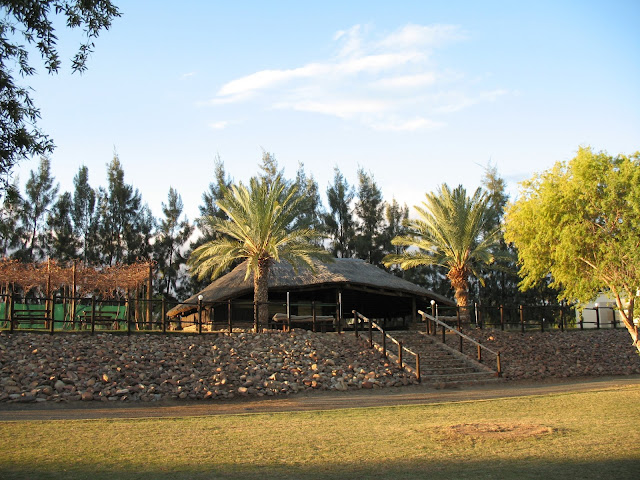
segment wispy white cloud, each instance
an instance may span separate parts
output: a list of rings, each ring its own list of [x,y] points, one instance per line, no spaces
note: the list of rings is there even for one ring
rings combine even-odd
[[[196,72],[187,72],[189,73],[185,73],[180,76],[181,79],[186,79],[192,77],[196,75]]]
[[[422,117],[417,117],[403,120],[392,119],[382,122],[371,122],[370,125],[373,129],[382,131],[405,132],[411,132],[419,130],[430,130],[442,127],[446,124],[445,123]]]
[[[438,128],[445,124],[437,116],[459,111],[480,102],[493,101],[506,92],[499,90],[477,93],[479,86],[465,80],[465,75],[440,66],[432,61],[433,52],[446,44],[466,39],[466,34],[456,25],[421,25],[409,24],[393,32],[378,37],[371,26],[354,25],[333,35],[334,55],[324,60],[310,62],[290,69],[268,69],[230,80],[221,86],[208,104],[218,106],[243,102],[255,102],[258,108],[270,108],[317,113],[357,122],[369,128],[387,131],[413,131]]]
[[[227,127],[229,124],[229,122],[227,121],[220,121],[216,122],[209,124],[209,127],[215,130],[223,129]]]

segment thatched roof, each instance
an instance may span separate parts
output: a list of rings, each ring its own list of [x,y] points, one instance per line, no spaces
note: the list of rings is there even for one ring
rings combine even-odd
[[[268,285],[270,290],[289,290],[295,291],[327,288],[360,289],[364,288],[371,293],[377,293],[383,295],[403,295],[420,298],[429,301],[433,299],[440,304],[455,305],[451,300],[389,273],[360,259],[340,258],[328,263],[315,261],[315,274],[309,269],[299,268],[297,274],[288,262],[280,262],[272,265],[269,272]],[[168,315],[172,316],[195,309],[199,295],[203,295],[203,302],[221,302],[248,294],[253,291],[253,279],[251,275],[245,279],[246,271],[246,261],[227,274],[214,281],[206,288],[169,311]]]

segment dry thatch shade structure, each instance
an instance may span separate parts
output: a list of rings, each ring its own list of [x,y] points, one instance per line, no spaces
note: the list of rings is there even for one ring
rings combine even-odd
[[[307,269],[299,269],[297,274],[291,265],[285,262],[277,263],[271,266],[268,281],[270,303],[286,302],[286,293],[290,293],[291,302],[294,306],[291,313],[298,313],[296,305],[314,302],[337,303],[339,293],[342,299],[342,310],[345,316],[350,316],[353,309],[371,318],[395,318],[415,315],[416,308],[428,309],[432,298],[439,304],[454,305],[453,301],[389,273],[360,259],[340,259],[326,263],[316,261],[316,274]],[[188,315],[197,310],[198,296],[202,295],[204,304],[222,303],[229,300],[251,302],[253,298],[253,276],[245,279],[246,263],[243,263],[227,274],[214,281],[202,291],[186,300],[169,311],[168,316]]]

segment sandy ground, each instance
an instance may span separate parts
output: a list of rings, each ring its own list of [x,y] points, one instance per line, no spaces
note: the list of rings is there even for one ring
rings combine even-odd
[[[405,405],[422,405],[455,402],[480,401],[502,398],[582,392],[640,387],[640,375],[621,377],[596,377],[558,380],[499,382],[481,385],[442,389],[422,385],[394,388],[341,392],[331,391],[316,391],[281,397],[241,397],[231,400],[159,402],[155,403],[89,402],[22,404],[0,403],[0,421],[73,420],[127,418],[156,418],[289,412]]]

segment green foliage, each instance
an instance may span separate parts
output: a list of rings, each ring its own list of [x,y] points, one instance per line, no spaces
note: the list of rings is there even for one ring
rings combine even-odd
[[[422,207],[414,206],[419,218],[408,220],[408,234],[394,238],[392,244],[409,248],[401,254],[388,254],[383,261],[387,267],[398,263],[403,270],[424,265],[432,265],[444,267],[448,271],[447,275],[455,292],[457,304],[463,307],[468,305],[469,276],[478,276],[478,265],[492,263],[494,256],[493,251],[499,240],[496,231],[482,237],[487,214],[487,197],[478,188],[472,197],[468,197],[465,189],[461,185],[452,190],[444,183],[436,193],[428,193]]]
[[[329,210],[324,216],[324,220],[326,232],[330,240],[330,250],[335,257],[342,258],[348,258],[353,256],[354,250],[355,227],[352,215],[350,205],[354,197],[354,193],[352,188],[336,166],[334,172],[334,184],[329,186],[326,192]]]
[[[39,168],[37,172],[31,171],[26,186],[25,193],[20,212],[21,221],[24,227],[24,235],[22,241],[22,247],[18,254],[20,259],[30,261],[39,261],[44,259],[46,253],[45,222],[47,213],[55,201],[59,188],[54,182],[50,169],[50,160],[46,157],[41,157]]]
[[[73,181],[74,187],[73,203],[71,213],[77,238],[81,245],[82,252],[81,257],[86,264],[88,260],[88,251],[90,248],[90,232],[95,229],[97,223],[94,215],[96,202],[96,193],[90,185],[88,179],[88,167],[83,165],[79,169]]]
[[[68,192],[64,192],[55,203],[51,212],[47,217],[48,247],[48,253],[50,258],[65,262],[77,258],[78,241],[73,228],[73,224],[71,216],[73,205],[71,194]]]
[[[604,152],[595,153],[589,148],[580,148],[576,157],[568,162],[560,162],[550,169],[521,184],[521,196],[507,211],[505,238],[518,247],[522,288],[530,288],[539,284],[542,279],[551,276],[553,287],[560,288],[562,297],[585,302],[591,300],[601,291],[610,291],[627,322],[633,318],[634,297],[640,284],[640,152],[630,156],[621,155],[613,157]],[[627,312],[622,308],[624,300],[629,301]]]
[[[115,153],[113,159],[108,168],[108,185],[107,189],[100,188],[98,198],[98,211],[100,218],[97,237],[99,241],[97,247],[101,255],[101,263],[108,265],[113,265],[117,263],[132,263],[141,258],[148,258],[151,250],[149,241],[154,224],[154,220],[147,206],[142,204],[142,200],[138,190],[124,182],[124,171],[118,157]]]
[[[380,265],[384,254],[382,249],[383,235],[384,213],[385,205],[383,201],[382,193],[375,182],[372,174],[364,171],[361,167],[358,171],[358,185],[357,200],[355,203],[355,212],[360,220],[356,226],[355,247],[356,257],[360,258],[374,265]]]
[[[86,71],[86,62],[94,47],[93,41],[101,31],[109,28],[112,20],[121,15],[110,0],[3,0],[0,4],[0,190],[7,188],[13,166],[27,156],[49,154],[53,149],[53,143],[36,125],[40,115],[31,98],[28,87],[19,85],[14,78],[15,71],[23,78],[37,73],[29,63],[28,50],[19,41],[20,35],[29,44],[34,46],[41,55],[48,73],[57,73],[61,64],[57,50],[54,24],[59,16],[64,18],[68,28],[81,28],[86,38],[73,58],[71,68],[74,73]]]
[[[162,208],[164,217],[159,222],[156,240],[154,244],[154,257],[157,263],[159,281],[156,286],[157,290],[167,298],[175,298],[180,286],[181,269],[186,263],[186,257],[181,250],[188,240],[194,229],[187,219],[181,219],[183,208],[183,202],[176,190],[171,187],[168,194],[167,204],[163,203]]]

